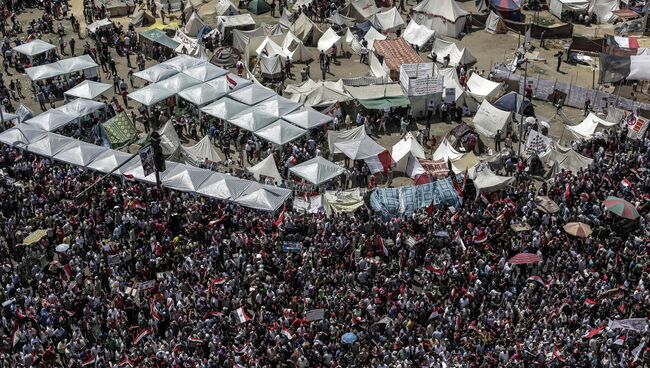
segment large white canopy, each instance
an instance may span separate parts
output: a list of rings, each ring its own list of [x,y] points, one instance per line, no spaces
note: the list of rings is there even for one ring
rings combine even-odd
[[[385,148],[380,145],[368,136],[364,136],[363,138],[351,141],[339,142],[334,144],[337,149],[351,159],[358,160],[375,157],[385,151]]]
[[[204,181],[197,190],[198,193],[215,198],[223,200],[233,200],[240,196],[251,184],[252,182],[247,180],[239,179],[229,175],[218,173],[214,173]]]
[[[281,119],[254,132],[255,135],[272,143],[278,145],[284,145],[304,135],[307,131]]]
[[[202,161],[206,159],[211,162],[221,162],[222,160],[218,153],[216,149],[210,140],[210,137],[207,135],[198,142],[192,146],[181,146],[182,154],[185,156],[195,165]]]
[[[78,166],[85,167],[93,161],[98,155],[107,150],[107,148],[84,142],[78,140],[74,140],[69,144],[67,145],[54,155],[53,159]]]
[[[38,39],[36,39],[30,42],[22,44],[13,48],[14,51],[30,57],[32,57],[44,53],[48,51],[56,48],[56,46]]]
[[[79,118],[84,116],[89,115],[97,111],[106,107],[105,103],[87,99],[80,98],[72,101],[56,109],[62,112],[75,117]]]
[[[331,116],[323,114],[310,107],[304,107],[300,109],[290,113],[284,116],[283,119],[296,125],[304,129],[312,129],[323,125],[328,123],[334,119]]]
[[[144,175],[144,170],[140,159],[134,159],[121,170],[124,176],[131,177],[135,180],[144,182],[152,184],[156,184],[155,172],[147,176]],[[166,160],[165,164],[166,168],[165,172],[172,170],[175,166],[180,164]],[[160,173],[161,177],[165,173]]]
[[[360,126],[347,130],[338,131],[332,130],[328,130],[328,148],[332,154],[341,153],[343,152],[337,148],[336,144],[341,142],[354,141],[359,140],[367,136],[365,129],[365,126]]]
[[[110,172],[118,166],[130,159],[132,155],[118,150],[108,149],[98,154],[91,163],[87,165],[87,168],[104,173]],[[124,166],[115,172],[116,175],[123,174]],[[133,159],[133,161],[139,161],[139,157]]]
[[[250,190],[257,184],[253,183],[248,187],[240,197],[235,200],[236,203],[251,208],[263,211],[275,211],[281,207],[291,194],[290,190],[280,188],[272,186],[265,185],[256,190],[252,191]]]
[[[65,95],[75,97],[89,99],[91,100],[96,98],[100,95],[111,89],[112,86],[109,84],[86,80],[78,85],[64,92]]]
[[[394,6],[386,11],[376,13],[369,18],[375,28],[385,31],[391,31],[397,28],[402,26],[405,22],[398,10]]]
[[[27,124],[19,124],[17,126],[4,131],[5,132],[0,133],[0,142],[10,146],[19,145],[26,145],[32,142],[34,142],[44,137],[47,133],[46,131],[37,128]]]
[[[610,127],[616,125],[616,123],[612,123],[600,118],[596,115],[591,112],[580,124],[573,126],[566,125],[567,129],[573,133],[577,138],[587,139],[591,139],[596,131],[598,127],[604,126],[605,127]]]
[[[56,109],[51,109],[24,122],[34,127],[47,131],[53,131],[62,127],[76,120],[77,118],[76,116],[66,113]]]
[[[151,84],[128,94],[128,97],[146,106],[151,106],[170,97],[175,95],[175,92],[156,83],[157,84]]]
[[[425,0],[412,8],[412,19],[419,24],[424,25],[441,35],[457,38],[464,30],[466,19],[470,13],[462,9],[455,0]]]
[[[263,86],[256,83],[250,85],[236,91],[230,93],[229,97],[233,99],[246,104],[250,106],[255,105],[277,94],[269,89]]]
[[[161,177],[161,183],[166,187],[176,190],[190,192],[196,192],[202,183],[211,175],[211,171],[184,164],[178,164],[166,170]]]
[[[207,114],[212,116],[223,120],[227,120],[232,118],[246,110],[250,107],[240,102],[224,97],[202,108],[201,107],[201,111]]]
[[[53,156],[59,152],[67,145],[74,141],[74,139],[57,134],[51,133],[47,133],[44,137],[27,145],[26,150],[32,153],[51,158]]]
[[[492,172],[487,166],[481,169],[482,170],[477,169],[475,178],[473,179],[473,183],[476,189],[477,197],[483,193],[489,193],[503,189],[515,180],[515,177],[499,176]]]
[[[397,164],[396,170],[402,172],[405,170],[408,163],[408,159],[412,156],[419,158],[425,159],[426,157],[424,148],[419,144],[413,135],[409,132],[392,147],[391,155]]]
[[[202,106],[213,101],[225,96],[227,92],[219,89],[212,84],[208,83],[202,83],[183,90],[177,95],[180,97],[197,106]]]
[[[37,81],[50,78],[53,78],[64,74],[60,67],[57,63],[52,63],[24,69],[29,78],[33,81]]]
[[[481,102],[485,99],[493,100],[500,96],[503,90],[500,83],[494,82],[489,80],[482,77],[477,73],[473,73],[467,82],[467,88],[471,93],[476,100]]]
[[[185,74],[179,73],[162,81],[157,83],[157,85],[170,90],[175,93],[179,93],[184,90],[190,87],[201,83],[200,81]]]
[[[274,96],[261,102],[254,106],[254,108],[271,114],[279,118],[288,114],[296,110],[303,105],[300,103],[294,102],[290,100],[278,95],[274,95]]]
[[[274,179],[279,183],[283,180],[277,168],[273,155],[269,155],[263,160],[257,164],[253,166],[248,168],[248,171],[251,172],[256,180],[260,180],[260,177],[263,176],[270,177]]]
[[[57,63],[64,74],[72,73],[84,70],[95,67],[98,67],[98,64],[88,55],[82,55],[74,57],[60,60]]]
[[[339,50],[341,49],[341,37],[330,27],[321,37],[318,41],[317,47],[319,51],[326,51],[333,47],[332,46],[336,45]]]
[[[316,185],[319,185],[332,179],[345,172],[346,170],[342,167],[319,156],[290,168],[290,172],[299,177],[307,181]]]
[[[183,73],[189,76],[202,82],[206,82],[227,74],[229,72],[222,68],[216,66],[210,63],[204,63],[185,70],[184,69]]]
[[[206,63],[206,61],[184,54],[181,54],[177,56],[160,64],[161,65],[167,66],[177,71],[178,72],[182,72],[186,70],[201,64]]]
[[[490,138],[494,138],[499,130],[505,135],[507,126],[511,123],[511,112],[501,110],[495,107],[486,100],[484,100],[481,104],[473,120],[474,127],[478,133]]]
[[[278,119],[275,115],[254,108],[250,108],[229,119],[228,118],[228,122],[241,128],[249,131],[254,132],[272,123]]]
[[[427,44],[428,44],[435,35],[434,31],[424,26],[417,24],[415,21],[411,20],[402,34],[402,36],[408,43],[412,45],[417,45],[421,49]]]
[[[231,93],[254,83],[250,80],[243,78],[231,73],[228,74],[209,81],[208,83],[214,86],[221,91],[223,91],[226,93]]]
[[[177,74],[178,71],[165,64],[157,64],[142,71],[134,73],[134,76],[153,83],[161,81],[170,77]]]

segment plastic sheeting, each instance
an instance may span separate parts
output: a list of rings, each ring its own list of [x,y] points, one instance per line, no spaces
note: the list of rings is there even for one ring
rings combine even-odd
[[[269,56],[261,56],[259,59],[259,63],[261,70],[261,75],[265,78],[273,79],[278,78],[282,75],[284,65],[283,60],[281,56],[276,54],[276,55],[268,57]]]
[[[554,15],[559,18],[561,18],[561,14],[566,11],[572,11],[576,13],[583,14],[587,13],[589,9],[590,2],[587,0],[550,0],[549,11]]]
[[[158,131],[160,138],[160,147],[161,145],[163,155],[167,156],[173,154],[177,149],[180,145],[180,140],[171,120],[170,120],[160,129]]]
[[[364,126],[360,126],[355,128],[347,130],[343,130],[339,131],[328,130],[328,147],[331,154],[342,153],[342,151],[336,147],[337,143],[360,140],[367,136]]]
[[[329,81],[320,81],[316,82],[310,79],[298,85],[288,85],[283,94],[293,101],[304,103],[305,106],[318,107],[328,107],[337,102],[345,102],[353,99],[345,89],[341,80],[335,82]]]
[[[620,10],[619,1],[615,0],[592,0],[589,8],[589,12],[597,15],[599,23],[607,23],[614,22],[618,17],[612,12]]]
[[[508,126],[511,122],[511,113],[507,111],[503,111],[495,107],[486,100],[484,100],[481,104],[473,120],[474,127],[477,132],[489,138],[494,138],[498,130],[502,133],[505,133]]]
[[[449,55],[449,66],[455,66],[459,64],[470,64],[476,62],[476,58],[465,48],[459,49],[455,43],[447,41],[440,39],[436,39],[434,43],[433,50],[437,57],[437,62],[442,63],[445,56]]]
[[[435,32],[425,26],[422,26],[411,20],[402,34],[402,36],[408,43],[412,45],[416,45],[422,50],[426,45],[430,43],[435,36]]]
[[[318,127],[328,123],[334,119],[331,116],[323,114],[309,107],[305,107],[301,109],[293,112],[284,116],[283,119],[296,125],[304,129],[310,129]]]
[[[109,84],[96,82],[90,80],[86,80],[78,85],[64,92],[65,95],[75,97],[93,100],[113,87]]]
[[[316,185],[319,185],[332,179],[346,172],[346,169],[321,157],[316,157],[314,158],[299,164],[290,168],[291,173],[307,181]]]
[[[181,146],[181,154],[186,157],[185,161],[190,163],[196,166],[201,162],[205,160],[212,162],[221,162],[222,160],[216,149],[210,140],[210,137],[207,135],[194,145],[192,146]]]
[[[207,26],[205,23],[195,11],[189,18],[183,30],[188,35],[192,37],[196,37],[203,27]]]
[[[298,127],[283,120],[277,120],[277,121],[254,132],[255,135],[271,143],[282,146],[306,134],[306,130]]]
[[[78,117],[61,111],[56,109],[51,109],[24,122],[29,125],[35,128],[50,132],[58,129],[65,126],[70,123],[75,122]]]

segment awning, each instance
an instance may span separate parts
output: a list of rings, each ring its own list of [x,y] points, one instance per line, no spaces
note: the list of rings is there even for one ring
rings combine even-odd
[[[393,107],[409,106],[410,102],[407,96],[396,96],[394,97],[387,97],[374,99],[360,100],[359,101],[365,108],[370,109],[383,109]]]

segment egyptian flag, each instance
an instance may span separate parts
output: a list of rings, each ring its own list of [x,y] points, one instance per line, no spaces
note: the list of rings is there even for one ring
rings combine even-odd
[[[583,338],[587,339],[591,339],[598,334],[604,330],[606,326],[606,324],[604,324],[600,326],[593,329],[583,336]]]
[[[93,365],[95,363],[96,359],[94,355],[90,355],[90,356],[82,361],[81,365],[82,367],[87,366]]]
[[[377,244],[379,251],[381,251],[384,256],[388,258],[389,254],[387,247],[385,245],[382,237],[378,235],[376,239],[377,240]]]
[[[190,343],[197,345],[201,345],[203,342],[203,340],[195,336],[192,336],[188,339]]]
[[[540,276],[534,275],[532,276],[531,276],[526,280],[529,282],[536,282],[540,284],[542,286],[546,287],[546,285],[542,278]]]
[[[229,89],[232,90],[236,88],[238,84],[236,80],[231,77],[229,73],[228,75],[227,73],[226,78],[228,85]]]
[[[288,340],[292,340],[293,338],[293,337],[290,332],[286,328],[282,328],[282,332],[281,330],[282,335],[284,335]]]
[[[615,345],[617,345],[622,346],[624,343],[626,339],[626,335],[622,335],[616,339],[613,343]]]
[[[278,220],[275,220],[273,224],[275,227],[279,227],[282,223],[283,222],[286,210],[286,206],[285,204],[282,211],[277,219]]]
[[[487,232],[480,230],[478,234],[473,237],[473,242],[477,244],[478,244],[482,243],[486,241],[488,236]]]
[[[237,320],[240,324],[242,324],[251,320],[252,319],[246,312],[242,306],[235,311],[235,316]]]
[[[73,274],[72,275],[72,270],[70,264],[67,264],[62,267],[62,270],[64,274],[63,276],[66,281],[72,278]]]
[[[133,345],[137,345],[141,340],[149,334],[151,333],[151,330],[148,328],[143,328],[133,339]]]
[[[602,53],[600,55],[600,68],[599,83],[603,84],[616,83],[625,80],[650,80],[650,55],[641,55],[621,56],[609,55]]]
[[[586,298],[584,302],[585,306],[589,307],[590,308],[598,304],[597,303],[597,302],[591,299],[587,298]]]
[[[433,197],[429,206],[428,206],[426,210],[429,215],[432,215],[434,210],[435,196],[434,199]]]
[[[128,355],[125,354],[124,358],[118,363],[118,366],[122,367],[126,366],[133,367],[135,366],[134,362],[130,359]]]
[[[433,273],[439,275],[441,275],[445,273],[445,269],[443,268],[438,268],[432,266],[432,265],[428,265],[424,267],[425,270]]]
[[[610,36],[606,36],[608,46],[616,48],[621,48],[636,49],[640,48],[638,41],[635,37],[628,37]]]
[[[225,284],[226,280],[226,279],[222,277],[217,279],[212,279],[209,286],[209,292],[212,294],[214,291],[216,286],[222,285]]]
[[[630,189],[634,190],[634,185],[629,179],[625,178],[621,181],[621,185],[627,188],[632,188]]]
[[[160,317],[157,311],[155,304],[155,300],[152,298],[150,301],[150,312],[153,319],[157,321],[160,321]]]
[[[135,177],[132,173],[125,173],[127,172],[123,173],[123,177],[128,180],[131,181],[132,181],[136,178]]]
[[[376,156],[374,156],[364,159],[365,163],[367,164],[369,169],[373,174],[381,172],[385,174],[387,173],[389,168],[395,164],[395,162],[392,157],[388,150],[384,150],[384,151],[380,153]]]

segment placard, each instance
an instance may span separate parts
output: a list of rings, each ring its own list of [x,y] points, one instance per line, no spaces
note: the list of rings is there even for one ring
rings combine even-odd
[[[303,244],[300,242],[285,241],[283,244],[283,251],[287,253],[299,253],[301,252],[303,248]]]
[[[313,321],[320,320],[324,319],[324,309],[313,309],[315,310],[310,310],[306,312],[306,317],[307,321]]]
[[[140,283],[138,286],[138,290],[141,291],[145,291],[154,288],[156,283],[156,280],[151,280]]]
[[[455,102],[456,98],[455,93],[455,88],[445,88],[445,103],[446,103],[450,104]]]

